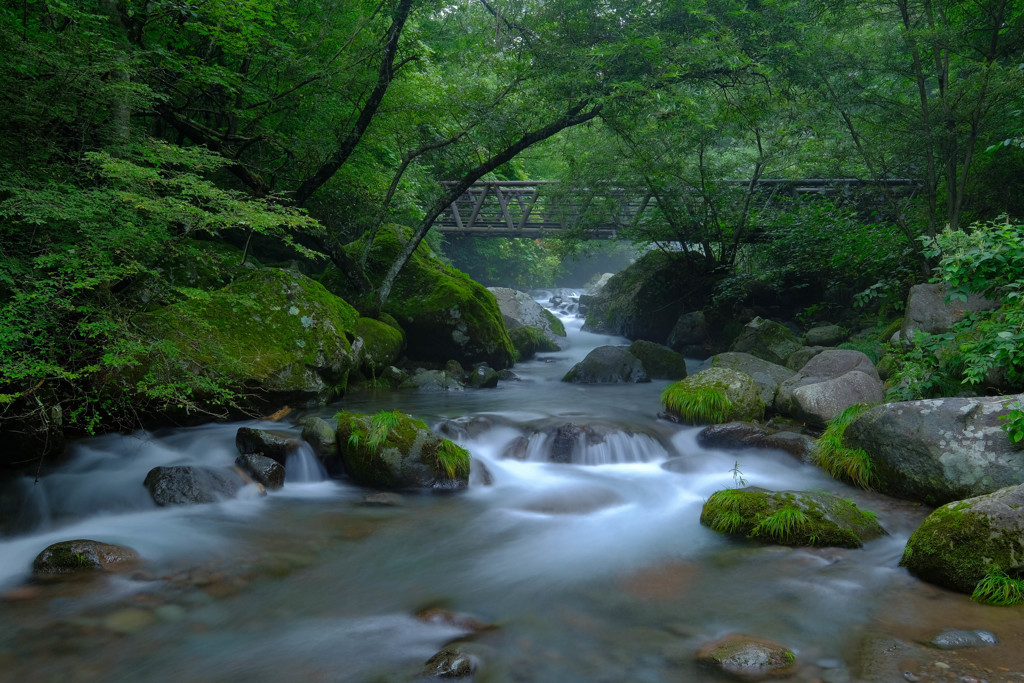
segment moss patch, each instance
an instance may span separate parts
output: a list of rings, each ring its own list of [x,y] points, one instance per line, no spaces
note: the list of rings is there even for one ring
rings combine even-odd
[[[395,317],[407,334],[407,353],[411,358],[440,362],[455,358],[466,364],[485,362],[497,369],[509,368],[514,362],[515,352],[496,300],[492,294],[465,274],[435,258],[425,243],[421,243],[397,279],[383,311]],[[411,230],[394,224],[381,227],[374,239],[367,260],[367,275],[374,286],[382,281],[388,268],[411,236]],[[341,296],[349,296],[342,277],[325,275],[323,281]],[[363,251],[366,240],[360,239],[347,246],[346,250],[356,259]],[[363,301],[363,307],[369,307],[369,302]]]
[[[853,503],[822,492],[768,491],[751,487],[746,489],[728,489],[714,493],[703,506],[700,523],[720,533],[745,536],[761,542],[797,546],[834,546],[854,548],[862,546],[863,541],[883,535],[885,531],[876,522],[872,513],[862,511]]]
[[[566,337],[567,333],[561,320],[548,309],[543,309],[543,313],[548,321],[551,332],[557,336]]]
[[[713,424],[726,422],[759,420],[763,417],[765,406],[756,383],[747,375],[730,369],[714,367],[695,374],[669,386],[662,395],[661,400],[667,411],[666,417],[689,424]]]
[[[338,444],[346,471],[359,483],[378,488],[390,489],[403,488],[462,488],[468,484],[470,457],[468,451],[430,431],[425,423],[397,411],[386,411],[373,415],[344,412],[338,414]]]
[[[508,330],[509,336],[514,346],[518,356],[518,360],[527,360],[533,357],[537,352],[554,352],[559,351],[558,346],[552,341],[539,329],[525,326]]]
[[[867,489],[871,487],[873,475],[870,455],[864,449],[847,447],[843,443],[843,437],[848,426],[858,417],[871,407],[867,404],[856,404],[845,409],[831,420],[812,451],[812,459],[814,463],[828,472],[834,478]]]
[[[364,341],[360,354],[360,367],[368,377],[375,377],[379,375],[382,369],[392,364],[400,357],[405,341],[404,335],[401,330],[382,321],[361,317],[356,322],[353,333]]]
[[[227,287],[159,310],[141,317],[138,324],[160,340],[145,364],[160,381],[170,384],[183,377],[215,377],[221,383],[235,389],[310,394],[325,401],[343,390],[354,363],[349,339],[355,328],[357,313],[349,304],[327,291],[323,286],[296,272],[263,268],[247,275]]]

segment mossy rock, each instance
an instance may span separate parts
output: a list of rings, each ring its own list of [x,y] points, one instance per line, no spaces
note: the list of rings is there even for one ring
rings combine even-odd
[[[344,470],[358,483],[375,488],[390,489],[424,488],[457,489],[467,487],[470,468],[470,455],[466,450],[430,431],[425,423],[397,411],[388,411],[372,415],[343,412],[337,415],[338,428],[337,441]],[[329,459],[324,462],[330,472],[338,472],[338,463]]]
[[[405,337],[402,330],[385,322],[371,318],[359,317],[354,328],[354,335],[363,341],[359,354],[360,369],[368,377],[377,377],[383,369],[395,363],[400,357],[405,344]]]
[[[354,308],[312,280],[296,272],[262,268],[226,287],[142,316],[137,322],[158,340],[142,365],[156,383],[170,385],[182,383],[200,387],[203,379],[229,391],[276,396],[280,400],[327,401],[343,391],[355,362],[350,343],[358,316]],[[218,397],[199,395],[216,403]]]
[[[33,561],[33,576],[42,578],[76,573],[114,570],[121,571],[131,569],[138,565],[140,559],[136,551],[128,547],[83,539],[54,543],[44,549]]]
[[[531,327],[516,327],[508,330],[509,336],[515,348],[519,361],[532,359],[538,352],[556,352],[560,350],[557,344],[552,341],[539,329]]]
[[[641,361],[648,377],[652,379],[663,379],[680,380],[687,376],[685,357],[666,346],[645,340],[637,340],[630,345],[629,352]]]
[[[727,422],[760,420],[764,416],[765,405],[756,382],[749,375],[727,368],[713,367],[688,377],[669,386],[662,395],[661,400],[666,409],[665,418],[688,424],[715,424]]]
[[[792,650],[780,644],[763,638],[737,633],[733,633],[705,645],[694,656],[698,662],[742,680],[751,680],[786,677],[796,672],[798,668],[796,657]]]
[[[775,364],[785,366],[790,355],[800,349],[802,345],[793,333],[786,327],[778,322],[756,317],[744,327],[740,334],[730,347],[730,351],[747,353],[763,359]]]
[[[887,534],[875,519],[873,513],[860,510],[854,503],[823,492],[771,491],[754,487],[741,489],[726,489],[715,493],[704,504],[700,519],[701,524],[721,533],[744,536],[760,542],[793,546],[831,546],[858,548],[866,541]]]
[[[1001,572],[1018,579],[1024,576],[1024,484],[1001,489],[992,493],[946,504],[929,515],[908,540],[900,564],[920,579],[970,595],[981,580],[992,573]]]
[[[507,332],[504,320],[494,296],[464,273],[446,264],[432,254],[426,244],[421,242],[396,280],[383,311],[395,317],[406,333],[408,357],[415,359],[442,363],[454,357],[466,366],[484,361],[496,370],[511,367],[515,360],[515,350]],[[382,281],[389,267],[411,237],[410,229],[397,225],[384,225],[378,230],[368,254],[366,269],[367,275],[374,287]],[[347,298],[351,296],[343,277],[336,273],[325,273],[322,281],[337,294]],[[363,238],[345,247],[346,251],[356,259],[362,252],[366,243]],[[354,302],[365,310],[373,308],[369,301]]]
[[[543,313],[549,324],[551,332],[557,336],[566,337],[567,335],[564,325],[561,320],[548,309],[544,309]]]

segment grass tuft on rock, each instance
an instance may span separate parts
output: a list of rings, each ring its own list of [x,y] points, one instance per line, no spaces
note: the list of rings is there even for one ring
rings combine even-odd
[[[829,473],[834,478],[868,490],[872,485],[872,462],[868,453],[862,449],[854,449],[844,446],[843,439],[846,428],[863,413],[871,407],[867,404],[860,403],[849,407],[833,418],[818,441],[812,453],[814,463]]]
[[[1011,577],[1002,570],[998,569],[990,572],[978,582],[971,596],[973,600],[987,604],[999,606],[1015,606],[1024,604],[1024,580]]]
[[[668,411],[677,415],[682,422],[689,424],[716,424],[726,422],[732,409],[732,402],[723,390],[713,387],[693,387],[677,383],[667,387],[661,396],[661,401]]]

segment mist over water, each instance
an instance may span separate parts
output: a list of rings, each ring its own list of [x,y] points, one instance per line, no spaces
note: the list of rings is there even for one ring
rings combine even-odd
[[[849,488],[782,452],[711,450],[697,446],[697,429],[658,421],[659,395],[669,382],[580,387],[559,380],[596,345],[629,343],[624,339],[580,332],[581,320],[564,311],[569,348],[515,366],[519,381],[502,381],[496,389],[433,394],[410,392],[353,395],[315,415],[400,409],[438,427],[447,420],[478,419],[490,426],[476,436],[456,438],[472,455],[475,481],[485,468],[492,482],[457,494],[409,494],[396,508],[361,505],[367,491],[344,481],[327,480],[312,451],[304,447],[290,457],[283,491],[194,507],[157,508],[142,485],[147,472],[157,465],[233,463],[235,433],[240,425],[299,431],[293,424],[249,422],[90,439],[74,445],[69,461],[40,480],[15,481],[11,493],[23,502],[15,533],[0,539],[0,593],[26,583],[34,556],[52,542],[81,538],[129,545],[146,561],[141,574],[106,578],[67,590],[43,586],[32,600],[0,602],[0,680],[36,674],[111,680],[413,680],[428,657],[465,631],[412,618],[419,609],[438,605],[500,626],[477,643],[487,681],[703,681],[710,675],[691,664],[692,651],[712,638],[736,631],[769,637],[791,647],[802,661],[847,659],[893,583],[906,577],[896,565],[907,536],[926,513]],[[716,534],[699,524],[701,505],[712,493],[743,482],[768,489],[826,489],[876,511],[891,535],[857,550],[766,547]],[[567,464],[548,462],[555,431],[568,425],[580,431]],[[119,627],[125,611],[143,613],[139,628]],[[525,440],[519,457],[503,457]]]

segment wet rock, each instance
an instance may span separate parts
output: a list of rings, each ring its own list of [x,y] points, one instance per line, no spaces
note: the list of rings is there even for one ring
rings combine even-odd
[[[549,461],[556,463],[571,463],[573,460],[573,454],[576,449],[577,442],[585,433],[582,427],[574,424],[567,424],[556,429],[549,452]]]
[[[489,417],[478,415],[471,415],[445,420],[438,426],[437,431],[447,438],[454,439],[475,439],[493,429],[494,421]]]
[[[880,403],[884,397],[883,387],[874,366],[865,354],[852,350],[826,350],[812,358],[797,374],[780,385],[775,402],[776,409],[785,414],[817,426],[825,426],[827,422],[847,408],[858,403]]]
[[[529,440],[526,436],[518,436],[508,444],[502,453],[502,458],[509,458],[519,460],[526,460],[528,456]]]
[[[425,664],[422,675],[427,677],[451,679],[471,677],[476,670],[478,665],[476,658],[456,645],[450,645],[430,658]]]
[[[279,490],[284,486],[285,478],[285,469],[277,462],[265,456],[254,454],[246,454],[236,457],[235,464],[250,475],[256,481],[264,485],[267,490]]]
[[[841,343],[847,339],[848,335],[847,330],[837,325],[824,325],[812,328],[807,331],[805,338],[805,344],[808,346],[822,346],[827,347],[834,346]]]
[[[918,578],[961,592],[971,594],[979,582],[991,573],[1000,571],[1014,577],[1024,570],[1024,537],[1019,530],[1024,529],[1024,485],[1003,488],[993,493],[947,504],[933,511],[909,538],[900,563]]]
[[[510,330],[521,327],[530,328],[538,331],[557,350],[563,347],[566,334],[564,327],[561,322],[532,298],[529,294],[509,288],[497,287],[487,288],[496,298],[500,311],[506,319],[506,323]]]
[[[783,645],[769,640],[749,635],[734,633],[705,645],[695,655],[696,661],[729,674],[747,679],[758,679],[788,676],[796,671],[798,666],[794,653]]]
[[[489,388],[493,388],[497,386],[499,378],[498,373],[487,365],[483,364],[475,367],[468,377],[468,385],[476,389]]]
[[[472,457],[469,484],[471,486],[491,486],[494,482],[494,477],[483,461]]]
[[[936,648],[946,650],[981,647],[990,647],[999,644],[996,637],[991,631],[976,629],[978,630],[948,630],[941,633],[927,643]]]
[[[637,383],[650,381],[641,361],[624,348],[615,346],[600,346],[591,351],[582,361],[578,363],[562,378],[563,382],[582,384],[617,383]]]
[[[866,411],[846,429],[843,445],[852,448],[862,448],[870,455],[873,471],[873,487],[889,495],[936,505],[980,495],[1024,482],[1024,451],[1009,441],[999,418],[1009,413],[1004,406],[1019,396],[1010,395],[998,397],[947,398],[903,402],[880,405]]]
[[[714,367],[697,373],[668,387],[661,398],[667,410],[662,416],[673,421],[689,424],[716,424],[725,422],[758,420],[763,417],[765,405],[761,398],[760,388],[749,375],[726,368]]]
[[[737,449],[761,447],[762,442],[768,437],[767,431],[754,424],[745,422],[731,422],[729,423],[708,426],[699,432],[697,436],[697,444],[705,448]]]
[[[236,468],[216,468],[196,466],[160,466],[149,471],[143,483],[158,506],[210,503],[235,497],[238,493],[250,481]]]
[[[461,381],[461,375],[457,376],[442,370],[428,370],[420,368],[401,385],[407,388],[415,388],[422,392],[461,391],[465,388]]]
[[[795,336],[790,330],[780,323],[756,317],[742,329],[743,330],[730,347],[730,351],[747,353],[763,359],[777,365],[785,365],[788,358],[802,346]]]
[[[33,575],[38,578],[50,577],[60,575],[99,571],[127,571],[133,569],[139,563],[139,556],[132,548],[85,539],[78,539],[53,544],[44,549],[33,561]]]
[[[733,352],[728,352],[715,355],[711,361],[711,367],[719,367],[734,370],[750,376],[759,387],[761,397],[766,406],[773,406],[780,385],[794,375],[793,371],[780,365],[775,364],[747,353]]]
[[[504,381],[520,381],[521,379],[516,373],[507,369],[499,371],[499,380]]]
[[[318,458],[322,459],[336,456],[338,452],[338,445],[336,439],[336,427],[329,422],[319,417],[308,417],[299,422],[302,428],[301,436],[311,447]]]
[[[666,346],[643,340],[637,340],[630,345],[629,352],[640,360],[648,377],[652,379],[662,379],[679,380],[687,377],[686,359],[680,354]]]
[[[814,439],[802,433],[784,431],[768,435],[766,439],[761,442],[761,447],[780,450],[784,451],[805,462],[810,462],[812,450],[816,444]]]
[[[444,371],[449,375],[459,381],[464,383],[467,374],[462,364],[456,360],[450,360],[445,363]]]
[[[466,488],[470,472],[470,456],[466,450],[430,431],[425,423],[402,413],[379,414],[375,416],[344,412],[338,414],[338,441],[342,446],[341,458],[345,469],[353,479],[364,485],[385,489],[422,488]],[[329,471],[332,467],[325,463]]]
[[[289,454],[295,451],[299,446],[298,440],[289,434],[277,433],[265,430],[243,427],[236,432],[236,446],[240,454],[244,455],[251,454],[258,454],[272,459],[281,465],[285,465]]]
[[[700,519],[701,524],[721,533],[744,536],[761,542],[794,546],[836,547],[859,548],[865,541],[887,534],[875,520],[873,514],[862,511],[853,503],[828,493],[816,491],[770,491],[754,487],[742,489],[727,489],[716,492],[704,504]]]

